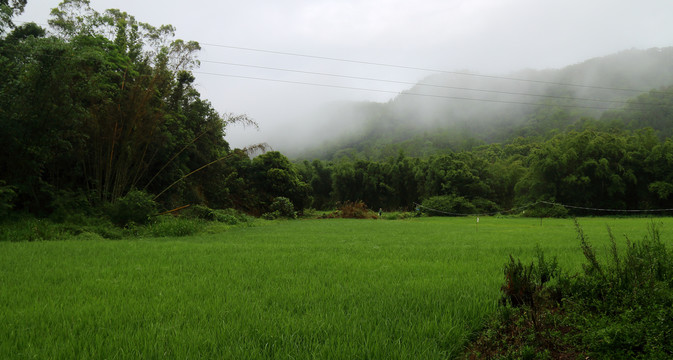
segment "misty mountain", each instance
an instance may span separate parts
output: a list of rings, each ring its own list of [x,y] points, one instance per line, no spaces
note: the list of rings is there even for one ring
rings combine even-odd
[[[534,70],[523,70],[504,76],[490,76],[465,72],[447,72],[430,75],[411,88],[386,103],[358,102],[332,104],[323,112],[324,126],[320,134],[337,134],[323,144],[303,153],[288,153],[298,158],[334,159],[342,156],[380,158],[396,155],[401,150],[411,156],[424,156],[440,152],[468,149],[481,144],[506,141],[519,136],[544,136],[554,130],[562,130],[584,118],[600,118],[602,114],[638,104],[638,100],[632,100],[652,89],[659,89],[673,84],[673,47],[644,50],[629,50],[606,56],[592,59],[560,69]]]

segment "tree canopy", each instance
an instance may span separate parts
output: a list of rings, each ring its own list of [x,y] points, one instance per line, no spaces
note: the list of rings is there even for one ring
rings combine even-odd
[[[172,25],[150,26],[117,9],[96,12],[87,0],[65,0],[52,10],[48,30],[30,22],[16,27],[10,20],[24,9],[25,1],[0,1],[0,70],[4,77],[0,87],[0,211],[23,210],[46,216],[64,204],[87,204],[94,207],[113,203],[135,190],[151,194],[163,210],[197,203],[213,208],[234,208],[258,215],[269,212],[279,197],[290,201],[297,212],[309,207],[328,210],[340,203],[362,201],[372,208],[409,210],[426,200],[456,213],[493,213],[540,201],[555,202],[581,207],[620,209],[673,208],[673,87],[660,87],[625,102],[623,107],[591,116],[565,107],[566,97],[540,100],[540,105],[525,113],[507,113],[521,117],[515,127],[495,126],[480,137],[472,136],[486,124],[475,122],[407,136],[401,113],[380,133],[376,124],[368,129],[372,137],[320,159],[293,163],[283,153],[271,151],[252,158],[246,149],[231,149],[224,137],[228,124],[239,122],[255,124],[247,115],[219,114],[194,86],[200,46],[197,42],[175,39]],[[394,115],[390,108],[404,106],[402,97],[390,103],[363,106],[374,122],[384,123]],[[406,112],[411,118],[420,109]]]

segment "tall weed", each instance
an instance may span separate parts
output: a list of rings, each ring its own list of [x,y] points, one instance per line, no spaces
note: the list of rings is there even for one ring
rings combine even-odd
[[[586,261],[583,265],[583,273],[570,277],[560,272],[555,261],[547,262],[539,248],[537,262],[527,266],[510,256],[510,260],[505,266],[505,283],[502,287],[504,308],[497,319],[470,348],[469,355],[488,350],[490,356],[517,357],[532,346],[539,354],[549,349],[558,357],[569,358],[590,354],[592,358],[607,359],[621,358],[640,359],[673,358],[673,255],[661,239],[660,226],[653,223],[649,225],[647,234],[642,240],[633,242],[626,238],[626,249],[621,255],[611,228],[607,228],[610,244],[606,263],[601,263],[595,249],[588,240],[579,223],[574,221],[580,248]],[[564,354],[556,354],[558,344],[568,345]],[[550,282],[554,277],[558,281]]]

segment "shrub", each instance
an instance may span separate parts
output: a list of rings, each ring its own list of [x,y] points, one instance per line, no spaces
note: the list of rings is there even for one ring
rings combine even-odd
[[[346,201],[334,212],[330,214],[323,215],[322,218],[344,218],[367,219],[377,219],[378,217],[373,211],[369,210],[364,202],[360,201],[354,202]]]
[[[105,239],[99,234],[94,232],[90,232],[86,231],[79,234],[75,237],[76,240],[89,241],[99,241]]]
[[[194,205],[183,211],[183,215],[187,218],[196,219],[200,219],[210,221],[216,221],[216,215],[214,211],[206,206],[202,205]]]
[[[415,216],[415,214],[408,212],[388,212],[390,213],[386,213],[381,217],[387,220],[401,220],[411,218]]]
[[[477,207],[465,198],[460,196],[450,195],[445,195],[441,196],[436,196],[426,199],[422,202],[423,212],[431,216],[458,216],[463,215],[476,214],[478,211]]]
[[[521,214],[526,217],[553,218],[564,218],[568,217],[568,210],[564,206],[556,204],[540,203],[526,210]]]
[[[284,197],[275,197],[270,207],[271,211],[262,215],[262,217],[266,219],[271,220],[279,218],[288,218],[293,219],[297,217],[294,207],[292,203],[288,198]]]
[[[9,241],[13,242],[30,241],[58,240],[64,237],[60,228],[48,219],[39,219],[31,216],[21,215],[11,219],[0,226],[0,241]]]
[[[509,358],[521,356],[522,351],[532,346],[539,355],[548,352],[552,358],[586,358],[609,359],[618,358],[651,359],[670,358],[673,350],[673,254],[661,239],[659,227],[652,224],[642,241],[632,242],[626,237],[627,246],[623,255],[618,252],[616,241],[609,227],[608,232],[611,245],[607,262],[602,263],[577,222],[575,221],[578,240],[586,261],[583,265],[583,273],[571,277],[560,274],[555,259],[548,263],[538,248],[538,263],[525,266],[511,257],[505,268],[505,283],[502,287],[504,306],[496,318],[469,349],[470,354],[479,353],[491,358]],[[554,277],[557,281],[549,286]]]
[[[181,212],[185,218],[192,219],[199,219],[209,221],[215,221],[230,225],[236,225],[240,223],[251,222],[251,217],[234,209],[211,209],[203,205],[195,205]]]
[[[82,219],[94,215],[95,210],[91,205],[85,194],[81,192],[75,192],[62,190],[57,192],[56,193],[51,202],[52,211],[49,218],[56,222],[60,222],[81,223]]]
[[[296,218],[296,214],[294,210],[294,207],[292,203],[288,198],[284,197],[276,197],[270,207],[272,212],[277,212],[283,217],[292,218]]]
[[[110,239],[114,240],[124,238],[124,233],[123,229],[118,228],[111,224],[110,225],[100,224],[102,225],[93,226],[89,228],[90,231],[100,235],[105,239]]]
[[[217,213],[216,211],[216,221],[219,222],[229,225],[236,225],[242,222],[236,217],[236,216],[225,213]]]
[[[556,256],[549,262],[545,260],[543,251],[538,246],[536,249],[538,263],[531,262],[529,266],[524,266],[519,259],[516,262],[510,254],[510,262],[504,267],[505,283],[500,289],[503,293],[502,304],[517,307],[526,306],[529,310],[531,320],[537,331],[539,326],[541,313],[550,300],[555,300],[557,304],[561,301],[560,296],[560,292],[556,289],[551,289],[545,286],[551,279],[556,278],[559,274]]]
[[[516,262],[510,254],[510,262],[506,264],[504,269],[505,283],[501,288],[503,295],[502,302],[505,304],[509,304],[516,308],[524,305],[533,305],[533,294],[536,288],[533,278],[533,262],[528,266],[524,266],[518,258]]]
[[[192,235],[198,232],[203,226],[203,221],[199,219],[186,219],[169,216],[165,216],[148,226],[146,230],[151,236],[158,237],[179,237]]]
[[[235,225],[241,223],[246,223],[252,221],[253,218],[245,214],[234,209],[228,208],[230,209],[222,209],[214,210],[215,216],[216,221],[224,223],[228,225]]]
[[[119,226],[126,226],[131,223],[140,224],[149,224],[156,212],[157,205],[152,195],[140,190],[131,190],[128,194],[121,198],[117,199],[114,203],[109,206],[108,213],[112,222]]]
[[[582,249],[588,264],[584,265],[584,276],[579,277],[572,285],[570,298],[575,307],[575,312],[582,315],[576,317],[585,334],[584,340],[590,348],[602,354],[608,359],[627,355],[632,358],[666,358],[673,352],[673,308],[673,255],[661,239],[659,227],[654,224],[650,225],[647,235],[640,241],[632,242],[627,238],[626,250],[623,256],[618,253],[615,239],[608,227],[608,232],[611,242],[610,255],[606,264],[599,263],[596,254],[576,222],[577,229]]]
[[[16,196],[14,189],[14,187],[5,185],[6,183],[0,180],[0,217],[4,217],[12,210],[13,206],[13,201]]]
[[[361,201],[356,202],[347,202],[342,205],[339,209],[342,218],[356,218],[360,219],[373,218],[377,218],[372,211],[368,209],[365,203]]]

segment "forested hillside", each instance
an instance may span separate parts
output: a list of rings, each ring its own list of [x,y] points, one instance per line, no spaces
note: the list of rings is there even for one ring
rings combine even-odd
[[[193,205],[216,209],[233,208],[255,215],[274,214],[283,206],[289,214],[306,208],[333,209],[338,203],[362,201],[372,209],[411,210],[419,203],[450,214],[513,213],[510,209],[543,201],[583,207],[619,209],[654,209],[673,207],[673,48],[628,51],[556,70],[526,71],[504,78],[461,73],[443,73],[430,77],[388,103],[356,103],[342,106],[340,126],[351,126],[360,132],[321,148],[295,163],[279,152],[260,153],[264,145],[232,150],[224,139],[227,125],[237,122],[254,123],[245,115],[220,114],[195,90],[192,70],[198,67],[199,43],[175,39],[173,26],[152,26],[120,10],[94,11],[86,0],[67,0],[52,11],[49,30],[31,23],[13,27],[10,15],[20,11],[22,2],[0,22],[0,70],[4,76],[0,91],[0,213],[21,212],[61,219],[74,212],[111,216],[121,204],[147,202],[152,213]],[[527,214],[564,215],[569,209],[545,207],[527,209]]]
[[[469,150],[478,145],[510,141],[519,136],[547,138],[552,131],[562,131],[584,118],[605,118],[602,114],[607,111],[620,109],[627,105],[636,112],[659,102],[655,97],[664,95],[655,92],[636,99],[639,95],[673,84],[673,47],[659,49],[631,50],[590,60],[558,70],[525,70],[506,76],[484,76],[477,74],[447,72],[429,76],[417,85],[387,103],[358,103],[342,104],[340,109],[331,108],[325,113],[334,114],[332,124],[354,123],[351,133],[297,156],[301,158],[335,159],[345,155],[380,160],[401,150],[411,156],[423,156],[450,151]],[[670,133],[671,124],[665,122],[649,123],[664,136]],[[628,121],[628,128],[635,129],[645,124]],[[344,116],[358,121],[342,120]]]

